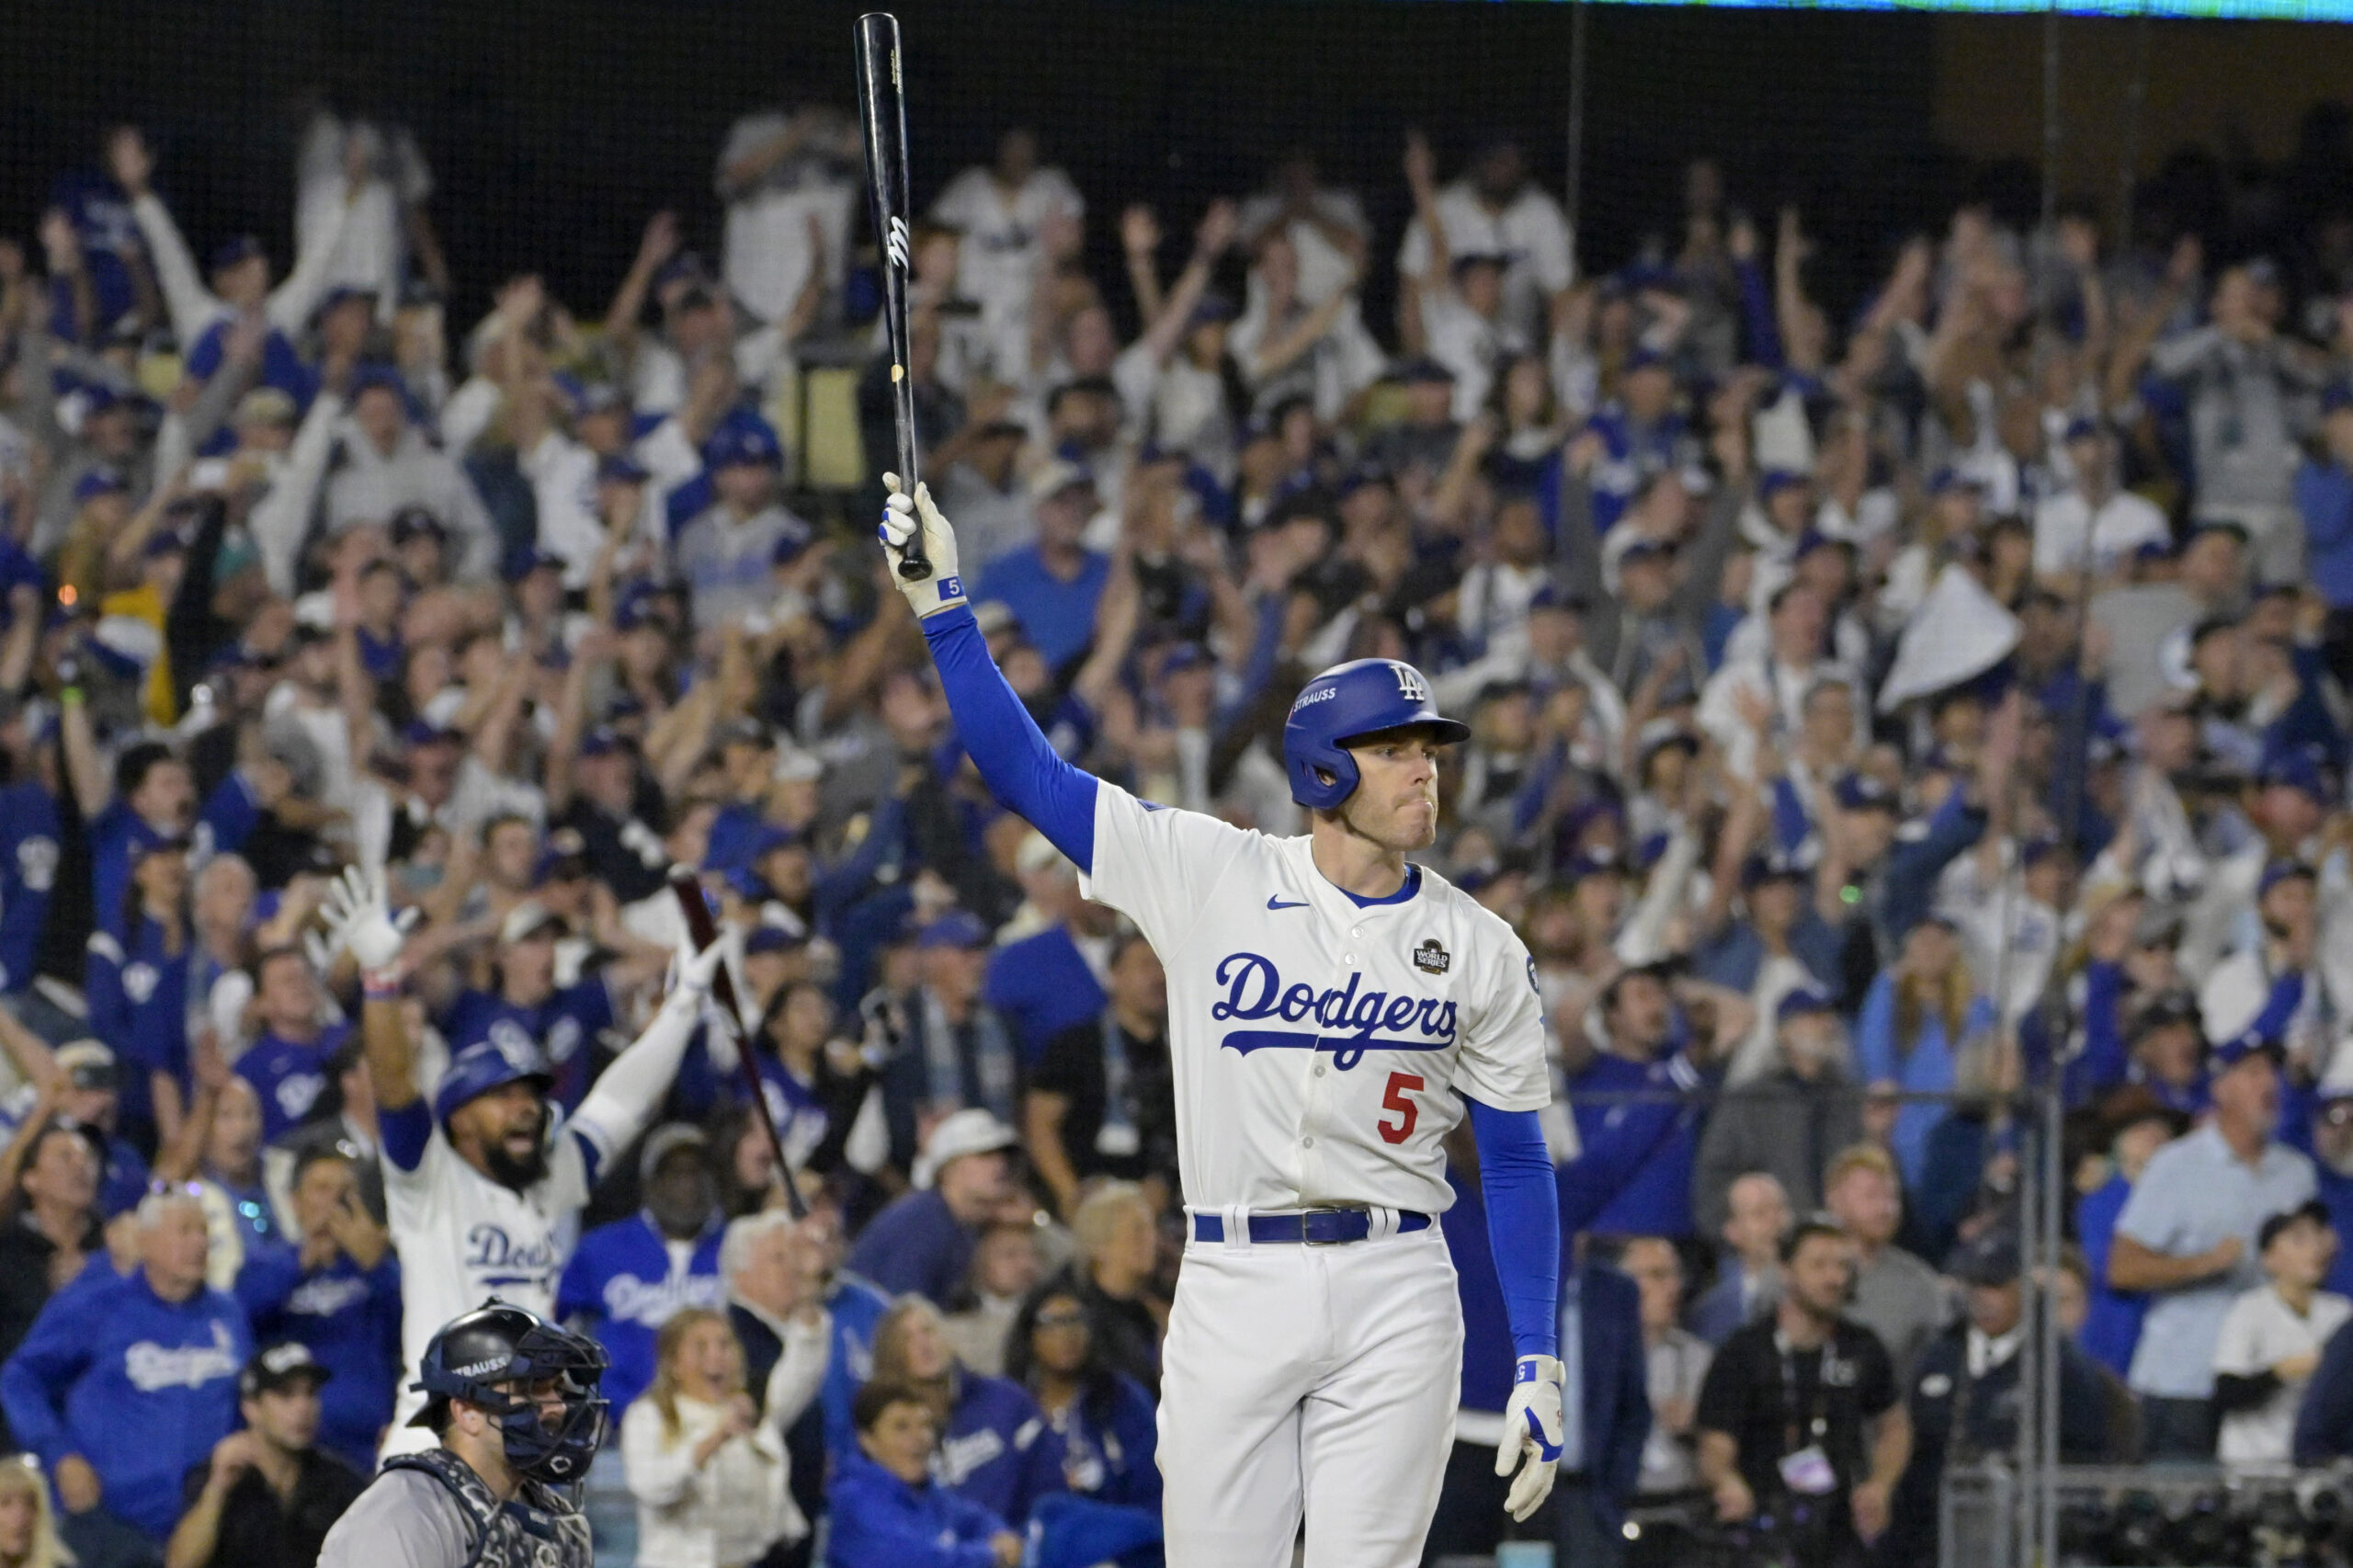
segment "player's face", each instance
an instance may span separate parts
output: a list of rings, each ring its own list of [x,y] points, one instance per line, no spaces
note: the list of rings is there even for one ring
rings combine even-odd
[[[470,1145],[478,1151],[480,1162],[494,1179],[509,1186],[530,1186],[544,1170],[543,1133],[546,1113],[543,1099],[534,1084],[519,1081],[498,1087],[460,1107],[451,1119],[452,1142],[463,1153]]]
[[[1437,839],[1439,744],[1425,733],[1406,730],[1374,734],[1347,748],[1359,769],[1359,785],[1340,808],[1344,819],[1355,833],[1388,849],[1404,851],[1427,847]]]

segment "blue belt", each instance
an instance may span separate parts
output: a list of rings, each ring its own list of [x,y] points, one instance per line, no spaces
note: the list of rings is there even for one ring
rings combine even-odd
[[[1250,1215],[1246,1225],[1252,1244],[1298,1244],[1325,1245],[1364,1241],[1370,1234],[1372,1217],[1365,1209],[1326,1209],[1297,1213]],[[1224,1221],[1218,1214],[1198,1213],[1192,1217],[1193,1238],[1209,1244],[1225,1241]],[[1396,1229],[1399,1233],[1424,1231],[1433,1223],[1429,1214],[1400,1210]]]

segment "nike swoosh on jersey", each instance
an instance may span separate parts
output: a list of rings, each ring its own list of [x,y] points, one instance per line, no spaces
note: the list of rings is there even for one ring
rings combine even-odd
[[[1284,901],[1276,896],[1269,896],[1266,907],[1270,911],[1307,906],[1308,901]]]
[[[1276,1030],[1239,1030],[1227,1033],[1221,1043],[1243,1055],[1265,1049],[1311,1050],[1334,1055],[1336,1068],[1345,1072],[1355,1066],[1367,1051],[1431,1051],[1446,1050],[1455,1043],[1451,1037],[1418,1040],[1324,1036],[1313,1033]]]

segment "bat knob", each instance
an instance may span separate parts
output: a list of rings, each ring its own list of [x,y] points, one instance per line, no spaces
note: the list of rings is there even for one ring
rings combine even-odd
[[[928,560],[903,557],[897,562],[898,574],[904,579],[912,582],[917,582],[928,579],[933,574],[933,565]]]

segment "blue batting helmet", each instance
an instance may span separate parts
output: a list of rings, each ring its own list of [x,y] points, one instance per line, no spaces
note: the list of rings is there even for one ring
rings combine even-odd
[[[415,1389],[427,1395],[426,1404],[410,1425],[432,1425],[449,1400],[459,1399],[482,1408],[497,1424],[507,1461],[524,1475],[562,1485],[582,1480],[605,1436],[608,1406],[598,1387],[608,1357],[596,1342],[492,1296],[483,1305],[449,1322],[435,1335],[420,1359]],[[537,1392],[514,1386],[551,1383],[562,1401],[562,1413],[550,1420]]]
[[[535,1081],[543,1090],[554,1084],[553,1071],[539,1047],[521,1028],[504,1019],[493,1027],[489,1036],[459,1051],[438,1086],[433,1101],[436,1121],[444,1124],[458,1108],[479,1096],[516,1081]]]
[[[1468,740],[1469,726],[1439,715],[1432,702],[1427,681],[1415,667],[1398,661],[1374,658],[1348,662],[1326,670],[1308,682],[1293,703],[1283,731],[1283,756],[1294,801],[1313,810],[1336,808],[1352,793],[1359,782],[1358,767],[1344,748],[1348,742],[1381,731],[1411,726],[1427,729],[1441,744]]]

